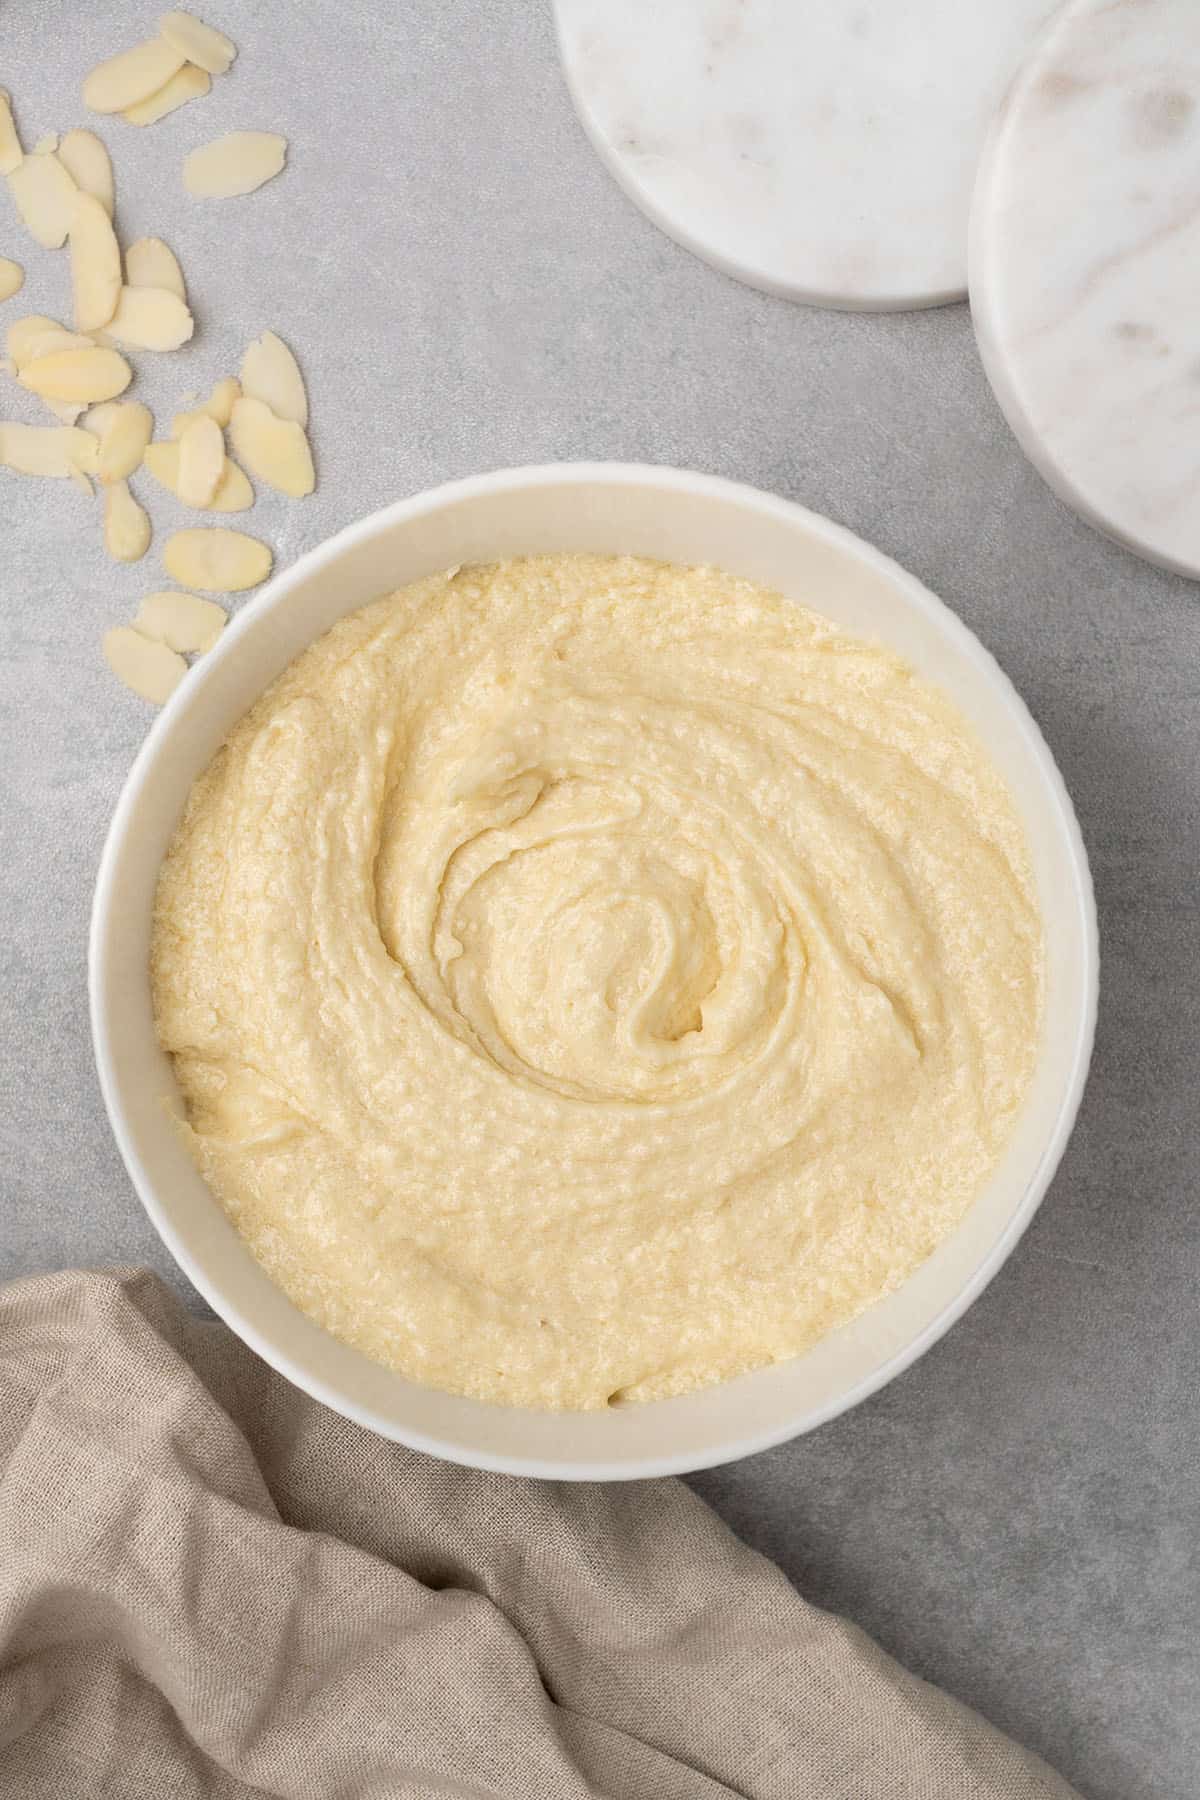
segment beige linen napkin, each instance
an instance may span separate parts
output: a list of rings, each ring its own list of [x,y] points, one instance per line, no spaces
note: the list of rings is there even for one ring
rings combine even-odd
[[[679,1481],[604,1486],[539,1483],[465,1471],[383,1442],[309,1400],[252,1355],[224,1327],[194,1320],[149,1273],[58,1273],[0,1290],[0,1794],[11,1800],[159,1800],[265,1795],[311,1800],[405,1800],[444,1795],[530,1800],[710,1800],[730,1795],[818,1800],[1071,1800],[1059,1777],[960,1705],[906,1673],[854,1628],[805,1604],[774,1567],[747,1548]]]

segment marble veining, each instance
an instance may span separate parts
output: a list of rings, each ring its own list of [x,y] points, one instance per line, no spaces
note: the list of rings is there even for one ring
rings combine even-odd
[[[555,0],[561,51],[573,97],[592,142],[626,192],[671,236],[721,269],[757,287],[821,305],[885,309],[938,304],[964,296],[966,285],[966,235],[972,180],[988,122],[1026,48],[1054,11],[1054,0],[787,0]]]
[[[970,229],[970,293],[977,338],[996,395],[1024,448],[1056,491],[1094,525],[1157,562],[1200,578],[1200,3],[1196,0],[1071,0],[1022,68],[997,119],[981,164]]]

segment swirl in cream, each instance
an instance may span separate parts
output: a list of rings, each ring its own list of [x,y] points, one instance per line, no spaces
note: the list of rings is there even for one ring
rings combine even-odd
[[[904,1279],[959,1220],[996,1162],[1035,1062],[1040,1020],[1041,931],[1021,828],[1000,777],[950,701],[882,648],[846,637],[820,616],[720,572],[605,557],[556,557],[471,568],[422,582],[350,616],[302,655],[245,718],[195,788],[159,883],[153,967],[159,1034],[175,1061],[195,1157],[248,1245],[297,1304],[342,1338],[417,1381],[501,1402],[567,1409],[674,1394],[797,1353]]]

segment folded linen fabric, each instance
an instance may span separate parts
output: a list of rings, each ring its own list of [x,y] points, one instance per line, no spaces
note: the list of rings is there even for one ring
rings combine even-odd
[[[903,1671],[856,1629],[805,1603],[775,1567],[740,1543],[680,1481],[571,1486],[460,1470],[374,1437],[309,1399],[255,1357],[223,1326],[194,1319],[150,1273],[62,1272],[0,1289],[0,1792],[9,1800],[219,1800],[266,1795],[308,1800],[423,1800],[429,1795],[533,1800],[794,1800],[1072,1800],[1063,1780],[956,1702]]]

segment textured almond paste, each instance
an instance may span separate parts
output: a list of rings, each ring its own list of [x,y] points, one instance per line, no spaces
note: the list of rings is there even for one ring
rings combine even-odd
[[[824,618],[721,572],[603,556],[512,560],[426,580],[352,614],[300,656],[237,727],[194,790],[160,878],[152,963],[158,1030],[179,1075],[194,1157],[255,1256],[299,1306],[340,1338],[418,1382],[499,1402],[569,1410],[674,1395],[798,1353],[903,1281],[959,1221],[996,1163],[1036,1061],[1041,1009],[1041,930],[1023,833],[1004,784],[958,710],[887,650],[846,636]]]

